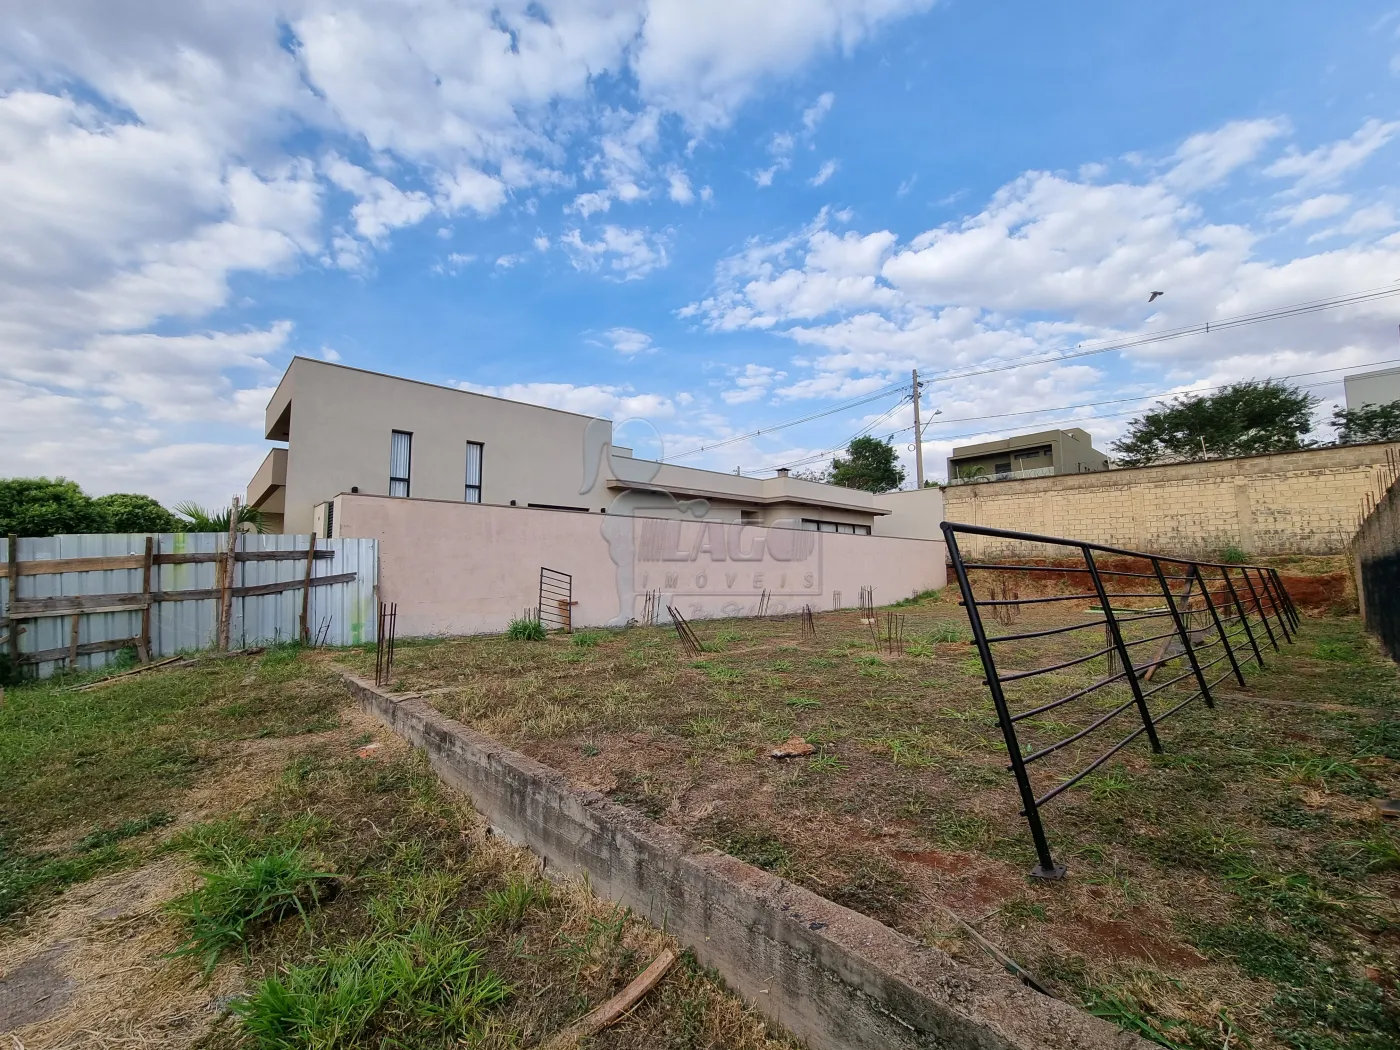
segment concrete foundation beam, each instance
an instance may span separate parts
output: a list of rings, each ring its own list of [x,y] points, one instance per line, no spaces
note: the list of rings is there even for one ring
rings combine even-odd
[[[367,680],[347,673],[343,681],[361,706],[426,754],[439,777],[468,796],[498,834],[538,854],[549,868],[588,878],[595,893],[628,907],[675,936],[760,1011],[817,1050],[928,1050],[1149,1050],[1149,1044],[1068,1004],[1039,995],[1011,978],[969,970],[935,948],[921,945],[873,920],[657,824],[598,793],[573,786],[564,775],[442,715],[418,697],[385,693]]]

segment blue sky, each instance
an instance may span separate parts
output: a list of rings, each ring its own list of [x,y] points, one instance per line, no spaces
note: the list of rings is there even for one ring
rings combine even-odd
[[[242,4],[51,2],[0,12],[0,430],[8,473],[67,474],[91,488],[220,502],[241,488],[262,457],[261,407],[294,353],[605,415],[652,420],[672,455],[827,409],[897,382],[914,366],[929,377],[1400,282],[1400,10],[1386,3],[996,4],[886,0],[511,3],[254,0]],[[1400,358],[1400,298],[1118,353],[929,384],[925,454],[933,477],[952,444],[1075,422],[1105,447],[1150,400],[1067,407],[1213,386],[1244,377],[1296,375],[1330,403],[1346,370]],[[892,396],[681,460],[722,470],[812,464],[859,430],[895,435],[907,463],[911,409]]]

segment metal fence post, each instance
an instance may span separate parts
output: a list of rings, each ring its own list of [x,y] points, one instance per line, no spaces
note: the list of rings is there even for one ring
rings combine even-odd
[[[1004,737],[1013,772],[1023,805],[1023,813],[1029,825],[1038,862],[1029,874],[1034,878],[1050,880],[1063,879],[1066,869],[1053,860],[1041,821],[1035,795],[1030,783],[1015,729],[995,666],[990,647],[954,532],[946,520],[941,525],[970,624],[987,678],[987,683]]]
[[[1161,568],[1160,561],[1152,557],[1151,562],[1161,587],[1175,626],[1206,705],[1214,707],[1213,700],[1196,656],[1189,633],[1177,607],[1175,597],[1169,587],[1167,579]]]
[[[1283,583],[1281,575],[1277,569],[1271,568],[1270,572],[1277,588],[1284,599],[1285,608],[1293,622],[1295,629],[1300,626],[1300,620],[1295,603]]]
[[[1239,684],[1242,688],[1246,686],[1245,680],[1234,653],[1222,621],[1211,597],[1207,583],[1197,564],[1193,564],[1192,568],[1202,589],[1202,596],[1224,648],[1234,674]],[[1207,706],[1214,706],[1211,700],[1207,699]]]
[[[1276,651],[1280,649],[1271,626],[1265,613],[1252,579],[1247,571],[1242,569],[1242,576],[1249,588],[1252,600],[1260,616],[1271,643]]]
[[[1228,568],[1221,569],[1223,578],[1230,593],[1233,602],[1244,626],[1245,631],[1255,655],[1256,661],[1261,669],[1265,666],[1258,644],[1247,618],[1247,613],[1236,589],[1230,577]]]
[[[1159,753],[1163,750],[1157,735],[1154,723],[1139,681],[1136,670],[1122,636],[1121,631],[1090,549],[1087,545],[1082,545],[1080,549],[1103,608],[1106,621],[1112,633],[1114,644],[1120,658],[1153,751]]]
[[[1268,573],[1261,569],[1259,573],[1260,581],[1270,602],[1270,606],[1287,641],[1292,642],[1292,631],[1289,623],[1270,581]]]

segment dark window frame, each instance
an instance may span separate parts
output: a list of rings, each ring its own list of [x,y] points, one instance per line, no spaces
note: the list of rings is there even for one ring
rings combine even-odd
[[[389,470],[389,496],[395,496],[394,488],[395,482],[402,482],[404,491],[399,498],[411,498],[411,481],[413,432],[394,429],[391,433],[391,452]],[[407,470],[405,476],[400,477],[393,474],[394,466],[393,462],[394,438],[400,435],[407,437],[408,441]]]
[[[477,482],[474,486],[468,481],[466,472],[464,469],[464,502],[479,504],[483,503],[484,473],[484,442],[472,441],[467,441],[466,446],[468,450],[474,445],[477,449]],[[468,451],[466,465],[470,466],[470,455]],[[475,489],[475,499],[470,498]]]

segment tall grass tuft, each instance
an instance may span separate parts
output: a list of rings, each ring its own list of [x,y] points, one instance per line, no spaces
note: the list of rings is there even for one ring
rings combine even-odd
[[[260,1050],[330,1050],[349,1045],[404,1046],[472,1045],[473,1031],[489,1008],[507,999],[512,990],[499,976],[481,966],[482,950],[474,949],[455,929],[420,923],[396,935],[374,934],[341,947],[322,949],[311,965],[294,967],[282,977],[268,978],[246,998],[230,1005]]]
[[[510,620],[505,636],[510,640],[541,641],[546,638],[546,631],[540,620],[532,617],[521,617]]]
[[[185,925],[189,938],[171,954],[175,956],[199,955],[203,959],[206,977],[212,970],[225,950],[245,945],[251,932],[296,913],[305,920],[308,911],[334,895],[338,888],[338,876],[319,870],[302,848],[290,847],[252,856],[226,846],[217,852],[216,864],[200,873],[202,883],[198,888],[170,902],[165,910]]]

